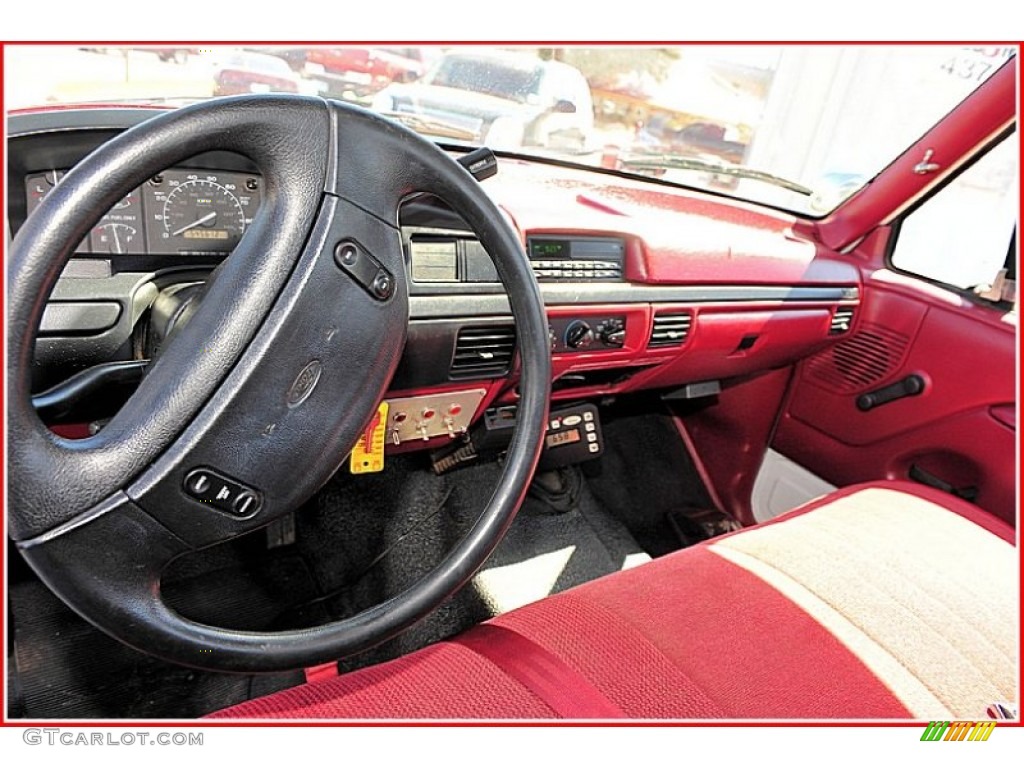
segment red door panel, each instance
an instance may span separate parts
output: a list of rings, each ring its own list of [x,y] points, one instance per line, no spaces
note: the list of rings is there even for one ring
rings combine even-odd
[[[776,449],[838,486],[881,478],[908,479],[912,466],[958,489],[976,488],[976,503],[1013,524],[1015,514],[1015,381],[1016,327],[997,310],[976,305],[956,294],[883,269],[865,275],[863,303],[850,337],[802,363],[773,444]],[[898,381],[911,374],[918,374],[925,380],[925,391],[863,412],[856,407],[857,396]]]

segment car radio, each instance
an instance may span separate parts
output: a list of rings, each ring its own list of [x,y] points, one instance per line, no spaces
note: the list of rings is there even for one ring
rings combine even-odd
[[[542,282],[564,280],[575,281],[617,281],[622,279],[625,253],[625,241],[618,238],[572,237],[554,235],[529,237],[527,241],[529,259],[538,280]]]

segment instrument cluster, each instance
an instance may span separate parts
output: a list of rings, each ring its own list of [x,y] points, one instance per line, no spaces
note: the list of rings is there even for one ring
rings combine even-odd
[[[252,221],[261,201],[262,178],[257,174],[183,169],[167,169],[131,192],[106,213],[76,250],[77,254],[124,255],[222,256],[233,250]],[[25,180],[28,214],[32,213],[67,173],[63,169],[28,174]]]

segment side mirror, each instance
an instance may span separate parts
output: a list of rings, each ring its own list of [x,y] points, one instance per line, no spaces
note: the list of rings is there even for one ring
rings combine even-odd
[[[572,102],[564,99],[556,101],[551,110],[552,113],[573,114],[577,112],[576,105]]]

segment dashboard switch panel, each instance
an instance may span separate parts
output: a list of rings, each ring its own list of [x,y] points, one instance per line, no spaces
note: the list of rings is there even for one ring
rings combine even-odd
[[[596,458],[603,454],[604,443],[597,406],[584,403],[578,405],[551,412],[542,455],[538,465],[539,469],[544,470],[581,463]]]
[[[386,433],[387,444],[398,445],[410,441],[426,441],[436,437],[456,437],[465,433],[485,394],[486,389],[473,389],[389,400],[388,421]]]
[[[552,353],[594,352],[598,351],[617,350],[624,347],[626,335],[626,317],[621,315],[610,316],[564,317],[549,318],[549,335]]]

